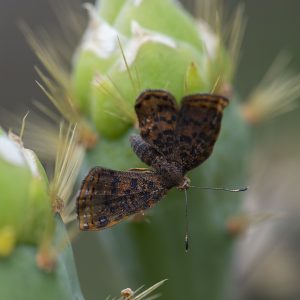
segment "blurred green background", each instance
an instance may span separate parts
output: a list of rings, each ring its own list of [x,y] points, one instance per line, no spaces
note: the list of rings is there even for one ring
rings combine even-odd
[[[282,210],[287,214],[271,230],[272,234],[267,232],[265,236],[254,232],[253,244],[265,242],[255,259],[247,261],[248,253],[242,242],[238,250],[236,266],[236,299],[300,299],[300,293],[293,281],[300,283],[299,226],[297,218],[300,214],[300,206],[296,204],[300,194],[297,182],[300,172],[297,164],[299,160],[300,110],[296,110],[268,122],[253,131],[257,141],[256,158],[252,173],[258,175],[250,180],[258,190],[255,198],[252,192],[247,199],[248,206],[263,207],[267,212],[276,207],[275,211]],[[255,87],[278,54],[284,50],[291,55],[290,68],[300,73],[300,40],[299,36],[300,20],[299,16],[300,2],[295,0],[252,0],[242,1],[224,0],[227,11],[232,11],[240,2],[245,3],[245,10],[247,18],[247,25],[235,86],[241,98],[245,100],[251,89]],[[37,76],[33,68],[38,62],[16,25],[20,19],[26,20],[31,26],[42,26],[58,30],[57,21],[52,11],[51,0],[28,0],[24,1],[10,0],[0,0],[0,118],[7,111],[13,112],[19,116],[23,116],[31,105],[32,99],[43,99],[47,103],[45,97],[35,83]],[[103,295],[117,294],[120,289],[129,286],[136,288],[143,283],[126,281],[126,275],[120,264],[108,265],[105,260],[105,251],[110,251],[100,246],[99,241],[95,235],[87,233],[80,235],[74,243],[74,249],[82,288],[87,300],[98,299],[97,291]],[[121,275],[109,286],[103,286],[97,274],[102,273],[107,269],[107,277],[116,270]],[[275,258],[263,268],[266,257],[272,257],[272,249],[276,249]],[[193,13],[194,1],[183,1],[184,5]],[[276,295],[267,292],[268,288],[273,292],[281,283],[286,290],[282,289]],[[259,184],[259,179],[268,187],[263,190]],[[271,235],[274,239],[268,242],[263,238]],[[275,277],[273,281],[265,278],[272,278],[273,273],[281,275]],[[288,257],[288,263],[281,257]],[[282,244],[284,251],[281,251]],[[164,278],[157,278],[158,281]]]

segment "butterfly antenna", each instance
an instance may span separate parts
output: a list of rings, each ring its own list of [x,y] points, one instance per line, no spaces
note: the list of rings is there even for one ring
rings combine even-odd
[[[185,239],[185,250],[186,254],[188,252],[189,244],[189,238],[188,240],[189,235],[188,226],[189,228],[188,219],[188,204],[187,189],[184,190],[185,194],[185,214],[186,222]]]
[[[243,192],[248,190],[248,187],[236,188],[232,189],[220,187],[202,187],[194,186],[190,186],[191,188],[195,188],[207,190],[219,190],[229,192]]]

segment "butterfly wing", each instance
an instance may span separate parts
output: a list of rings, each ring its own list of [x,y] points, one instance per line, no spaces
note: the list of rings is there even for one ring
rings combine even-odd
[[[88,174],[83,181],[76,201],[78,218],[79,218],[80,229],[88,231],[98,230],[112,226],[118,223],[127,217],[143,211],[152,206],[162,198],[167,191],[163,184],[162,178],[153,171],[136,172],[130,171],[125,172],[95,167]]]
[[[158,152],[155,148],[143,140],[143,138],[139,135],[133,135],[130,137],[130,141],[132,149],[135,153],[141,160],[141,161],[145,163],[149,166],[151,166],[155,167],[155,163],[158,159],[162,160],[162,154]]]
[[[178,106],[173,96],[169,92],[162,90],[146,90],[138,97],[135,105],[135,109],[138,119],[141,136],[145,142],[152,146],[160,153],[167,158],[173,156],[176,139],[175,133],[177,116],[178,114]]]
[[[221,96],[209,94],[195,94],[183,98],[181,108],[179,112],[176,129],[177,143],[176,149],[177,153],[176,157],[180,159],[184,173],[194,168],[199,165],[209,157],[212,151],[220,130],[222,116],[224,108],[228,105],[229,101],[225,98]]]

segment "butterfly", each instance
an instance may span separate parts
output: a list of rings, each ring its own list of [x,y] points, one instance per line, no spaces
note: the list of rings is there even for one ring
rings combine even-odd
[[[119,171],[98,167],[92,168],[82,182],[76,201],[80,229],[86,231],[98,230],[110,227],[131,216],[140,213],[156,204],[171,188],[176,187],[181,190],[187,190],[190,185],[190,180],[185,174],[201,164],[211,155],[220,130],[223,111],[229,102],[224,96],[210,94],[194,94],[183,97],[180,108],[172,94],[164,90],[149,90],[142,91],[136,101],[135,108],[138,119],[140,134],[131,136],[130,140],[131,146],[136,155],[146,164],[152,168],[148,169],[131,169],[127,171]]]

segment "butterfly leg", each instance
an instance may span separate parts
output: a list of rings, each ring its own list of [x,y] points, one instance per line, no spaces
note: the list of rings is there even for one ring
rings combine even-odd
[[[131,146],[136,155],[145,163],[150,166],[154,166],[153,165],[157,158],[161,156],[161,155],[156,149],[146,142],[144,141],[140,135],[134,135],[130,137],[130,140]]]

